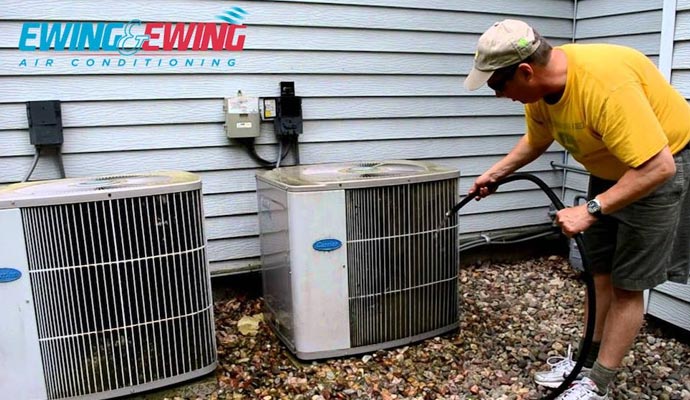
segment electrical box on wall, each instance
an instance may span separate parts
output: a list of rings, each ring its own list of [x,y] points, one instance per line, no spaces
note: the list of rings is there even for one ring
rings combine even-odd
[[[230,138],[248,138],[260,136],[260,126],[261,116],[259,110],[259,98],[244,96],[239,91],[237,96],[225,99],[224,107],[225,115],[225,127],[226,135]]]
[[[281,96],[276,99],[276,114],[274,120],[274,126],[276,135],[281,136],[296,136],[303,133],[302,102],[302,98],[295,95],[295,87],[294,82],[280,82]]]
[[[55,146],[62,145],[63,141],[63,131],[61,115],[61,105],[60,101],[54,100],[48,101],[30,101],[26,103],[30,141],[33,146]]]

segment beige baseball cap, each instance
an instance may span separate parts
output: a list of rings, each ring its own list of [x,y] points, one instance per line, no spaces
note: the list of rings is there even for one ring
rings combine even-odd
[[[540,41],[535,38],[534,30],[527,24],[519,20],[507,19],[496,23],[480,36],[478,42],[474,60],[474,66],[464,82],[464,87],[471,91],[478,89],[489,80],[494,71],[517,63],[525,59],[534,53],[540,45]]]

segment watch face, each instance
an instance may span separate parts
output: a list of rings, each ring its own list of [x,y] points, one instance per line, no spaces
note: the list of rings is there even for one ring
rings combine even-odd
[[[600,206],[599,202],[595,200],[590,200],[587,204],[587,209],[590,214],[595,214],[599,212],[601,207]]]

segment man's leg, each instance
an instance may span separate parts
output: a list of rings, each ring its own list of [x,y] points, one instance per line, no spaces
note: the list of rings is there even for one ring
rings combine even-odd
[[[614,287],[611,303],[605,323],[601,345],[596,363],[594,364],[589,376],[600,392],[605,393],[609,384],[613,380],[624,357],[631,347],[643,323],[644,303],[642,291],[630,291]]]
[[[619,367],[623,359],[631,347],[643,323],[644,313],[643,291],[630,291],[622,289],[614,288],[611,303],[604,327],[600,351],[598,358],[598,363],[609,369],[614,369]]]

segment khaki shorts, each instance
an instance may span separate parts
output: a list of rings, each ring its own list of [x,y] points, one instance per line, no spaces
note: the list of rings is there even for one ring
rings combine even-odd
[[[638,291],[652,288],[668,280],[680,283],[688,283],[688,273],[690,269],[690,195],[688,189],[690,182],[690,150],[686,148],[674,156],[677,170],[676,175],[651,194],[610,215],[604,215],[587,230],[583,237],[592,272],[610,274],[614,287]],[[591,176],[588,193],[590,199],[610,188],[615,182]]]

